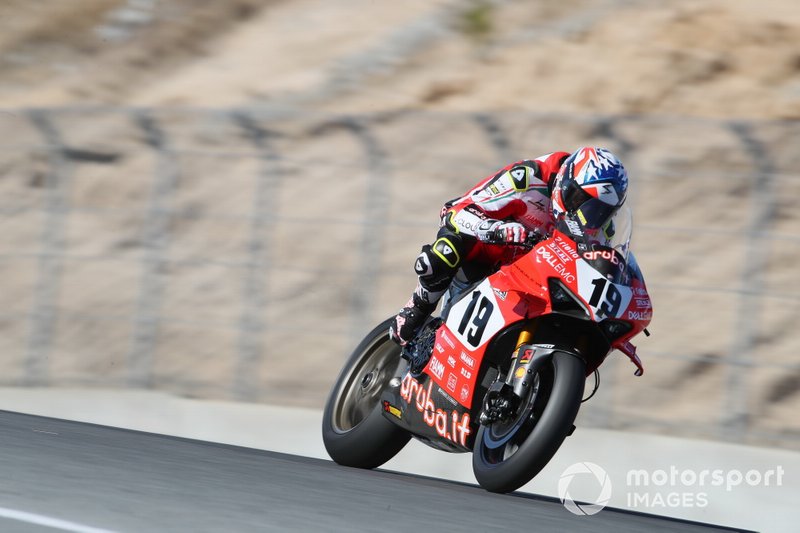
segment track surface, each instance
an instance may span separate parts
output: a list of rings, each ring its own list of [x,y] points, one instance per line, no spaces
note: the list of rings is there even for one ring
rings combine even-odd
[[[538,496],[490,494],[476,486],[383,471],[365,471],[340,467],[327,461],[0,411],[0,532],[82,531],[193,531],[245,532],[250,531],[502,531],[605,531],[617,533],[649,531],[727,531],[727,529],[608,509],[588,518],[571,515],[556,501]]]

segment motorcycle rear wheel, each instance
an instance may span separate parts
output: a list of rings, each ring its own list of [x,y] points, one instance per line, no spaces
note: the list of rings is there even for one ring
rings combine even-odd
[[[408,442],[411,435],[385,418],[382,413],[380,397],[390,381],[404,370],[408,364],[400,355],[400,347],[389,339],[388,332],[392,319],[387,319],[369,333],[353,352],[341,371],[332,389],[324,408],[322,428],[323,442],[330,457],[339,465],[369,469],[377,467],[394,457]]]
[[[473,471],[478,482],[483,488],[491,492],[506,493],[516,490],[532,479],[548,463],[571,431],[580,406],[585,383],[585,362],[575,355],[564,352],[555,352],[549,365],[545,365],[538,373],[530,395],[524,399],[512,420],[495,422],[478,430],[473,451]]]

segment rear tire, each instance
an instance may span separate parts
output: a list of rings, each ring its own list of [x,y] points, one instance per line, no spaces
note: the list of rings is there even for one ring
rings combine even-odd
[[[353,352],[340,373],[331,391],[324,410],[322,428],[323,442],[330,457],[340,465],[369,469],[377,467],[394,457],[408,442],[411,435],[385,418],[382,413],[380,396],[392,379],[397,376],[407,367],[407,362],[400,357],[401,348],[389,339],[388,332],[392,319],[387,319],[370,332]]]
[[[479,484],[488,491],[502,493],[514,491],[532,479],[551,459],[570,432],[580,406],[585,383],[585,362],[577,356],[564,352],[555,352],[550,365],[546,365],[537,373],[538,383],[537,391],[524,400],[514,420],[503,422],[495,422],[488,426],[481,426],[477,434],[473,452],[473,471]]]

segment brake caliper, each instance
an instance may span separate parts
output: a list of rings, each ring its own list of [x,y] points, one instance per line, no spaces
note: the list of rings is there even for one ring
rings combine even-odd
[[[512,386],[505,382],[495,381],[490,387],[485,397],[483,407],[479,419],[479,423],[483,425],[488,425],[494,422],[510,418],[515,412],[519,402],[519,397],[515,394]]]

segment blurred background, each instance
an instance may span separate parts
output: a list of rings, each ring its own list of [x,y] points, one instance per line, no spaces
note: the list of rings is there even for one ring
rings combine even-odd
[[[509,162],[595,142],[620,154],[633,180],[629,200],[634,213],[634,247],[655,304],[650,338],[637,339],[646,372],[637,379],[627,358],[616,352],[602,368],[600,392],[579,414],[584,426],[707,438],[796,449],[800,446],[800,345],[797,271],[800,186],[800,13],[794,0],[667,0],[563,0],[559,2],[513,2],[509,0],[408,0],[401,3],[370,0],[65,0],[42,2],[4,0],[0,5],[0,233],[0,349],[2,386],[160,390],[189,397],[320,408],[341,365],[364,333],[399,309],[414,287],[413,259],[436,232],[440,206]]]

